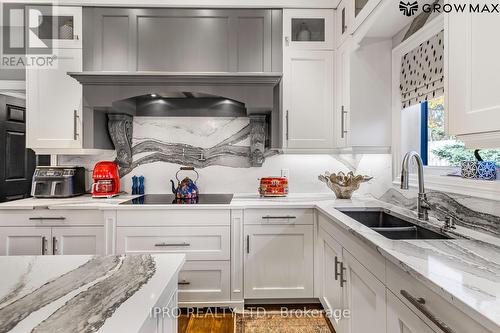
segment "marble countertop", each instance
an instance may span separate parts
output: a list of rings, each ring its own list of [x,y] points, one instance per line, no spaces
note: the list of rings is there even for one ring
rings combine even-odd
[[[89,197],[78,197],[68,201],[46,202],[42,205],[52,209],[158,209],[208,209],[287,208],[314,208],[326,215],[335,223],[349,231],[353,235],[421,282],[456,306],[464,312],[493,331],[499,331],[500,325],[500,238],[459,226],[453,233],[457,239],[447,240],[390,240],[338,211],[339,208],[385,208],[402,215],[416,217],[415,212],[377,200],[370,197],[356,196],[351,200],[338,200],[331,194],[292,194],[285,198],[261,198],[257,195],[249,194],[236,194],[230,205],[176,205],[130,206],[119,205],[119,203],[129,200],[132,196],[125,196],[112,199],[93,199]],[[40,199],[24,199],[25,203],[11,204],[0,204],[0,209],[7,207],[27,207],[37,205]],[[419,222],[431,229],[439,229],[443,223],[431,217],[430,222]]]
[[[175,290],[177,282],[174,278],[184,264],[185,254],[156,254],[149,255],[105,256],[101,257],[89,256],[22,256],[0,257],[0,269],[2,273],[0,279],[0,332],[30,332],[35,333],[91,331],[104,333],[125,332],[138,332],[150,316],[151,308],[158,305],[158,301],[165,298],[170,290]]]
[[[338,209],[345,208],[370,208],[376,206],[388,209],[398,214],[415,218],[415,213],[408,210],[374,200],[368,200],[358,199],[351,202],[345,202],[333,204],[329,202],[318,203],[316,207],[320,212],[331,218],[333,222],[347,230],[353,235],[378,252],[390,261],[418,280],[452,304],[493,332],[498,332],[500,328],[500,239],[484,235],[483,239],[471,238],[470,229],[458,226],[454,232],[457,239],[445,240],[392,240],[387,238],[341,213]],[[443,223],[431,218],[428,223],[424,222],[431,229],[440,228]]]

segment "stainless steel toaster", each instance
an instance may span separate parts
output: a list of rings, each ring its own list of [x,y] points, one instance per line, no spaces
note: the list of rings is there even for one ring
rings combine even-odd
[[[32,182],[31,195],[37,198],[64,198],[76,196],[84,194],[86,192],[85,185],[85,168],[81,167],[73,167],[52,166],[48,167],[37,167],[34,173]]]

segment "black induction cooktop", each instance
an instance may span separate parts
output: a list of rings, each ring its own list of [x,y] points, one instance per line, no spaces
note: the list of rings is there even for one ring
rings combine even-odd
[[[176,199],[173,194],[147,194],[120,204],[125,205],[171,205],[194,204],[198,204],[202,205],[207,204],[230,204],[234,194],[200,194],[197,199]]]

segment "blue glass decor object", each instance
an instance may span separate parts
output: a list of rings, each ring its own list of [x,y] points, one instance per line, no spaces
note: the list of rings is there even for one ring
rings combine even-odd
[[[143,195],[145,193],[144,184],[144,176],[140,176],[139,179],[139,181],[138,194]]]
[[[470,179],[477,179],[478,177],[478,163],[480,162],[474,161],[462,161],[461,164],[461,175],[463,178]]]
[[[132,195],[137,195],[138,193],[138,178],[137,176],[133,176],[132,179]]]
[[[487,180],[496,180],[497,176],[496,168],[496,162],[492,161],[479,161],[478,164],[478,175],[480,179]]]

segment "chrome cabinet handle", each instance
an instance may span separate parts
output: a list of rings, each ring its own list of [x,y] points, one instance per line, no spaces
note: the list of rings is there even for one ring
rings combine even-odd
[[[248,255],[250,252],[250,239],[248,234],[246,237],[246,251]]]
[[[446,324],[429,311],[429,310],[425,305],[425,299],[421,298],[417,298],[413,297],[410,293],[405,290],[401,290],[400,292],[402,296],[410,302],[414,306],[424,315],[445,333],[454,333],[454,331]]]
[[[339,261],[337,257],[335,257],[335,280],[338,280],[340,277],[340,287],[341,285],[342,289],[347,282],[348,281],[344,278],[344,274],[346,270],[346,268],[343,263],[344,262]],[[339,268],[340,265],[340,270]]]
[[[266,216],[262,216],[262,219],[266,220],[271,219],[295,219],[298,217],[294,216],[272,216],[268,215]]]
[[[164,243],[157,243],[153,246],[158,247],[189,247],[190,245],[190,244],[185,242],[181,243],[166,243],[162,242]]]
[[[79,40],[79,35],[74,35],[74,39],[77,40]]]
[[[339,275],[340,277],[341,273],[339,273],[338,268],[339,263],[340,265],[340,260],[339,262],[337,255],[335,258],[335,267],[334,271],[335,279],[337,282]]]
[[[52,239],[52,254],[55,255],[56,255],[58,251],[57,244],[57,239],[58,238],[54,237]]]
[[[77,110],[74,110],[74,131],[73,135],[75,142],[78,138],[78,134],[79,135],[77,130],[78,122],[79,117],[78,114]]]
[[[67,218],[60,216],[62,217],[30,217],[29,220],[64,220]]]
[[[47,252],[47,240],[45,236],[42,236],[42,240],[41,244],[42,248],[41,247],[42,251],[42,255],[45,255]]]
[[[346,116],[348,112],[345,110],[345,106],[343,104],[341,107],[341,138],[345,138],[345,133],[346,135],[348,131],[345,128],[345,114]]]
[[[286,139],[288,142],[289,138],[289,112],[290,111],[286,110]]]
[[[285,36],[285,45],[288,46],[290,45],[290,38],[287,36]]]
[[[181,281],[180,282],[179,280],[178,285],[190,285],[190,282],[183,280]]]

